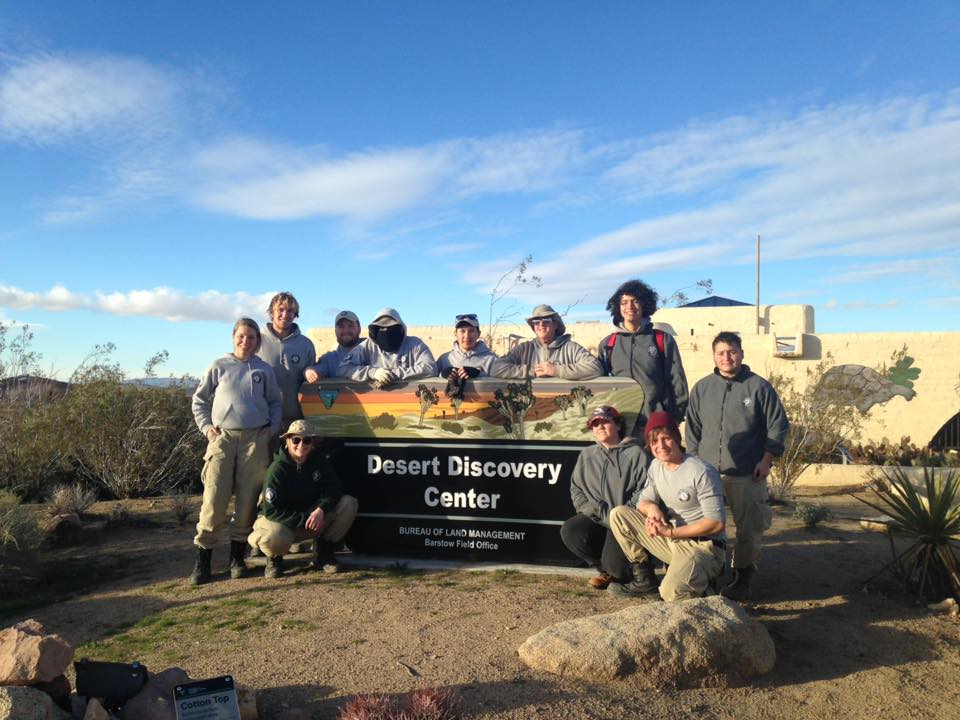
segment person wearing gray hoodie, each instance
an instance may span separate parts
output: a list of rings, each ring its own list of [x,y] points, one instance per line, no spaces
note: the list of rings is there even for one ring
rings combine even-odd
[[[373,322],[368,325],[368,337],[351,350],[338,367],[337,377],[373,383],[379,389],[397,382],[423,378],[436,377],[438,373],[436,362],[428,346],[419,338],[407,335],[407,327],[395,308],[385,307],[378,311]]]
[[[472,378],[485,376],[499,378],[522,379],[527,378],[527,373],[522,367],[505,364],[480,338],[480,328],[476,313],[456,315],[455,326],[455,340],[451,350],[441,355],[437,363],[441,378],[449,378],[452,374],[456,380],[462,381]]]
[[[553,377],[570,380],[587,380],[599,377],[603,374],[603,369],[599,361],[580,345],[572,340],[570,335],[565,333],[565,326],[559,314],[550,305],[542,304],[536,307],[527,322],[536,335],[535,339],[520,343],[503,358],[506,363],[524,368],[529,376],[539,378]]]
[[[626,435],[624,419],[613,406],[599,406],[592,413],[586,425],[593,431],[596,444],[586,448],[580,453],[571,478],[571,499],[577,514],[566,521],[561,528],[561,539],[571,552],[589,565],[598,569],[599,574],[588,582],[592,588],[619,594],[642,595],[657,592],[652,565],[634,567],[626,557],[610,530],[609,519],[612,509],[620,505],[635,506],[646,483],[647,456],[642,446],[635,438]],[[646,594],[639,590],[647,586]]]

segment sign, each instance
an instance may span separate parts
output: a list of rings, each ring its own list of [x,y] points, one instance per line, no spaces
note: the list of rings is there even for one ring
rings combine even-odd
[[[241,720],[240,712],[232,676],[222,676],[215,678],[178,685],[174,690],[174,700],[177,720]]]
[[[300,402],[311,430],[326,438],[325,447],[349,494],[359,501],[359,515],[345,542],[354,551],[370,554],[552,564],[580,563],[561,542],[560,527],[574,512],[570,496],[570,480],[581,450],[595,441],[586,426],[587,415],[598,405],[613,405],[624,415],[628,428],[632,427],[643,404],[643,389],[630,378],[600,378],[590,381],[539,380],[518,382],[490,379],[467,381],[461,398],[445,398],[446,382],[440,379],[414,380],[387,390],[376,390],[370,384],[331,379],[301,386]]]

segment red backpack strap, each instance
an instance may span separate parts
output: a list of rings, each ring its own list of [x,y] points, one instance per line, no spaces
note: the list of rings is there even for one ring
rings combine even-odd
[[[659,350],[661,356],[665,356],[665,344],[664,331],[658,329],[654,329],[655,342]]]
[[[612,373],[611,355],[617,339],[617,333],[615,332],[608,336],[605,351],[605,369],[608,374]]]

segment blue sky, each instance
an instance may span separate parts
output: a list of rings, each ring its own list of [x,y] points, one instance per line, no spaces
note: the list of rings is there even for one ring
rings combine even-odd
[[[753,237],[763,236],[762,303],[811,303],[819,332],[957,330],[960,297],[960,4],[953,2],[600,2],[284,2],[117,2],[4,3],[0,17],[0,321],[31,324],[44,367],[65,376],[95,343],[115,342],[117,360],[134,375],[156,349],[171,352],[166,372],[198,374],[230,345],[230,326],[241,313],[263,319],[267,299],[277,290],[291,290],[300,298],[302,326],[328,325],[338,308],[353,308],[366,323],[377,308],[393,304],[410,324],[449,322],[457,312],[486,312],[489,292],[498,277],[529,252],[544,287],[516,294],[521,306],[574,304],[571,319],[603,319],[605,299],[622,280],[640,276],[664,294],[712,277],[716,294],[754,301]]]

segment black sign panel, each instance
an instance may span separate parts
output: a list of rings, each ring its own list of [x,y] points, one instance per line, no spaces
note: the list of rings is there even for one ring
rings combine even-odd
[[[574,513],[570,498],[570,479],[579,453],[588,443],[492,440],[460,441],[432,440],[428,442],[372,439],[333,439],[333,460],[350,493],[359,500],[360,514],[346,542],[355,551],[371,554],[405,555],[437,558],[560,564],[574,564],[579,561],[564,547],[559,535],[560,525]]]

